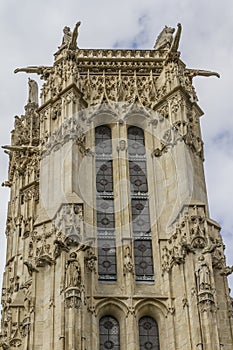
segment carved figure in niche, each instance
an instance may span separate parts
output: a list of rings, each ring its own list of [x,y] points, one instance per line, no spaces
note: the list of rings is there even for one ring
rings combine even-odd
[[[65,286],[66,288],[75,287],[80,287],[81,285],[81,270],[80,265],[77,259],[77,254],[74,252],[73,251],[70,255],[70,257],[67,262],[66,269],[66,281]]]
[[[25,316],[31,315],[30,314],[33,310],[32,303],[31,290],[30,286],[28,286],[23,288],[24,290],[25,295],[24,302],[24,310]]]
[[[170,257],[170,253],[167,247],[166,246],[161,250],[163,250],[162,257],[163,262],[162,263],[162,267],[164,271],[169,271],[170,267],[170,261],[171,263]]]
[[[132,260],[131,249],[129,245],[127,245],[124,249],[124,273],[129,272],[133,272],[133,265]]]
[[[30,241],[29,244],[28,253],[28,257],[31,258],[33,257],[33,241]]]
[[[28,103],[34,103],[38,105],[38,85],[36,81],[32,79],[29,78],[28,81],[29,88],[29,92]]]
[[[122,139],[122,140],[119,141],[119,146],[117,147],[117,151],[125,151],[126,149],[126,141]]]
[[[203,290],[210,290],[211,286],[210,277],[210,270],[208,265],[203,255],[201,255],[198,259],[198,267],[196,272],[198,283],[198,287],[200,291]]]
[[[87,252],[87,256],[85,257],[85,261],[86,265],[90,271],[92,271],[96,272],[96,262],[97,258],[95,254],[94,253],[93,248],[89,247],[91,248],[88,248]]]
[[[161,33],[159,35],[154,46],[154,49],[157,50],[163,49],[167,48],[168,45],[170,48],[173,40],[173,33],[175,32],[175,28],[173,28],[165,26]]]
[[[11,297],[8,297],[6,300],[5,304],[4,309],[3,308],[4,314],[3,321],[7,323],[10,321],[11,321],[12,317],[12,313],[11,306],[12,301]]]
[[[200,235],[204,236],[204,229],[203,227],[203,231],[200,226],[200,222],[204,221],[203,220],[203,218],[199,217],[194,217],[192,218],[191,218],[193,226],[191,230],[191,234],[194,235]]]

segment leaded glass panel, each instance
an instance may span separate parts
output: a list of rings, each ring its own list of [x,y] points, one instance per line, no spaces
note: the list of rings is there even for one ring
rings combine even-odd
[[[139,198],[139,199],[132,198],[131,202],[132,218],[132,223],[134,236],[135,238],[152,236],[151,235],[149,214],[149,210],[148,199],[143,199]]]
[[[112,349],[115,350],[120,350],[120,329],[118,321],[114,318],[110,316],[105,316],[100,319],[99,326],[99,336],[100,350]]]
[[[113,181],[112,166],[112,162],[111,160],[103,162],[104,161],[97,160],[96,163],[96,186],[97,192],[113,192]]]
[[[152,250],[151,239],[136,240],[135,238],[134,243],[134,252],[135,268],[136,280],[139,281],[149,281],[153,280],[154,273],[153,272],[153,264],[152,253],[151,255]]]
[[[134,253],[135,273],[137,281],[153,281],[153,263],[152,250],[151,231],[149,210],[147,178],[146,161],[145,151],[144,134],[143,130],[134,126],[128,129],[128,143],[129,165],[130,188],[131,194],[131,202],[132,224],[134,243]]]
[[[140,350],[160,350],[159,341],[159,335],[157,322],[152,318],[147,316],[143,317],[139,320],[139,336]]]
[[[115,231],[114,197],[113,192],[113,181],[112,158],[111,129],[106,126],[101,126],[96,128],[95,132],[96,152],[96,214],[97,224],[98,246],[98,270],[99,280],[107,281],[116,280],[116,264]]]
[[[96,202],[97,204],[97,223],[98,231],[100,230],[105,231],[112,230],[110,231],[114,232],[115,223],[114,214],[114,204],[112,199],[97,198]]]
[[[115,239],[111,239],[107,238],[109,239],[98,239],[98,265],[99,279],[107,281],[107,280],[111,281],[116,279],[116,254]]]
[[[138,162],[133,161],[129,161],[130,180],[130,184],[131,192],[140,193],[144,193],[148,192],[147,180],[146,169],[146,162],[144,161],[136,161]]]
[[[144,137],[144,133],[143,130],[137,127],[133,126],[128,128],[128,148],[130,156],[141,156],[145,155]]]
[[[98,155],[110,155],[111,157],[112,151],[112,146],[111,133],[111,129],[108,127],[103,125],[103,126],[96,127],[95,132],[95,153]]]

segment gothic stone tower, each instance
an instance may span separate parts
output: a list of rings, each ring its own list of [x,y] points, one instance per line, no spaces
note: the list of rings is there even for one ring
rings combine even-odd
[[[226,265],[219,225],[209,217],[203,166],[203,147],[199,119],[203,113],[198,104],[192,80],[195,75],[219,75],[210,71],[188,69],[180,59],[178,49],[181,31],[181,24],[176,29],[165,27],[152,50],[90,50],[77,48],[78,22],[73,32],[65,26],[63,41],[56,54],[53,66],[25,67],[15,71],[39,74],[44,81],[41,92],[41,101],[38,105],[38,86],[34,80],[29,79],[29,96],[24,115],[15,119],[11,145],[2,147],[9,156],[9,177],[5,184],[11,188],[6,228],[7,252],[2,294],[2,322],[1,349],[48,350],[127,350],[221,350],[233,350],[233,310],[226,276],[233,271]]]

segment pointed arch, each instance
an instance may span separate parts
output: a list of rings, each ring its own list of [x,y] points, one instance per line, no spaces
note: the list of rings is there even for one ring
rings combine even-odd
[[[138,325],[139,329],[139,342],[140,350],[160,350],[159,339],[159,332],[158,325],[155,319],[149,316],[144,316],[139,319]]]
[[[120,326],[118,321],[113,317],[109,315],[107,315],[102,317],[99,321],[99,349],[102,350],[112,349],[116,350],[120,350]]]
[[[134,253],[135,273],[137,281],[154,281],[154,272],[152,250],[151,227],[150,221],[149,206],[148,194],[146,154],[144,133],[143,129],[136,126],[130,126],[127,131],[128,139],[128,156],[130,185],[131,205],[131,210],[132,226],[134,246]]]

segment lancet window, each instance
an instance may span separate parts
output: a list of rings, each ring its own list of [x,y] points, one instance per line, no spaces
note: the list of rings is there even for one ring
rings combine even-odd
[[[95,129],[95,143],[96,165],[96,211],[98,243],[98,270],[99,280],[108,281],[116,280],[117,269],[116,266],[116,253],[115,230],[114,199],[114,193],[112,159],[112,146],[111,129],[107,126],[100,126]]]
[[[153,267],[151,231],[149,210],[148,191],[146,161],[146,154],[144,137],[144,133],[142,129],[138,127],[133,126],[128,128],[128,146],[129,168],[130,188],[131,202],[132,224],[134,247],[134,251],[135,273],[137,281],[153,281],[154,278]]]
[[[156,350],[160,350],[159,341],[159,334],[157,322],[152,318],[147,316],[143,316],[139,321],[139,338],[140,350],[149,350],[147,349]]]
[[[99,326],[99,339],[100,347],[99,345],[100,350],[112,349],[116,350],[120,350],[120,329],[118,321],[114,318],[110,316],[105,316],[100,319]]]

